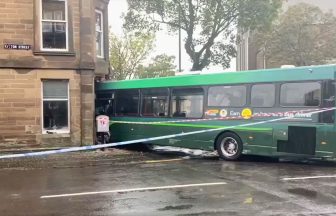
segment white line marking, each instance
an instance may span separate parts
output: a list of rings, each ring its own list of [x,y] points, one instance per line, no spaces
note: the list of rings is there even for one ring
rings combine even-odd
[[[42,199],[51,198],[65,197],[76,196],[95,195],[97,194],[116,193],[132,192],[141,191],[160,190],[170,189],[181,188],[191,187],[208,186],[224,185],[228,183],[224,182],[214,182],[213,183],[209,183],[189,184],[182,185],[162,186],[156,187],[136,188],[128,189],[114,190],[102,191],[88,192],[76,193],[68,194],[48,195],[43,196],[39,197]]]
[[[163,163],[168,162],[181,161],[186,159],[190,159],[188,158],[177,158],[175,159],[160,160],[150,160],[144,162],[146,163]]]
[[[285,178],[281,179],[284,181],[299,180],[311,179],[326,178],[336,178],[336,175],[330,175],[328,176],[313,176],[301,177]]]

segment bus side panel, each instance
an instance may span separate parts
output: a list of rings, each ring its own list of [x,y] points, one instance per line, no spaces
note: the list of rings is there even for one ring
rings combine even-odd
[[[110,125],[111,139],[114,143],[115,142],[133,140],[140,139],[139,134],[136,132],[140,131],[138,129],[139,125],[135,125],[120,123],[113,123]]]
[[[180,126],[177,124],[164,124],[159,125],[146,125],[146,130],[144,130],[144,133],[149,134],[153,134],[153,132],[159,136],[168,135],[177,135],[176,137],[172,137],[168,139],[157,140],[152,142],[153,144],[164,145],[175,146],[189,148],[194,148],[206,150],[213,150],[213,143],[214,137],[207,133],[203,133],[191,135],[181,136],[184,133],[203,130],[208,129],[203,127],[190,127],[186,125]]]
[[[325,124],[327,125],[322,125],[317,127],[318,132],[317,134],[316,141],[316,156],[321,157],[335,157],[336,134],[335,132],[334,125],[332,124]]]
[[[238,129],[237,133],[241,138],[243,142],[243,154],[261,155],[263,156],[274,155],[275,151],[276,151],[276,147],[273,142],[273,129],[271,128],[263,128],[263,130],[257,130],[261,128],[246,128],[246,130],[240,131]]]
[[[277,147],[275,155],[279,156],[298,155],[312,157],[333,157],[334,149],[334,145],[336,137],[333,126],[315,124],[298,122],[294,123],[287,123],[278,123],[274,125],[274,142]],[[300,130],[305,130],[310,134],[305,134],[305,132],[297,132],[291,133],[296,137],[290,138],[291,131],[290,133],[291,128],[295,129],[296,128]],[[303,140],[299,143],[301,147],[296,144],[290,139],[294,139]],[[315,140],[312,140],[314,136]]]

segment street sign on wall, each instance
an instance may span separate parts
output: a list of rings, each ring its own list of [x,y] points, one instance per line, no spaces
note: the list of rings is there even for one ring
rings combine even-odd
[[[31,45],[15,44],[4,44],[4,49],[20,50],[29,50],[33,47]]]

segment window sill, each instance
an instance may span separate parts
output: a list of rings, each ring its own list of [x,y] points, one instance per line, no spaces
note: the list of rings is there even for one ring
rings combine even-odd
[[[43,130],[42,133],[43,136],[54,137],[52,136],[57,137],[70,137],[70,131],[68,130]]]
[[[34,55],[38,55],[51,56],[75,56],[77,55],[73,52],[69,52],[55,51],[34,51]]]
[[[108,61],[104,58],[96,58],[97,62],[98,63],[102,64],[106,64],[107,62]]]

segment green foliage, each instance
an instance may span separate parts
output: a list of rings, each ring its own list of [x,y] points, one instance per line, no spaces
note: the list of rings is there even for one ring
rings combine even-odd
[[[272,21],[276,16],[281,4],[281,0],[128,0],[129,7],[127,15],[125,17],[125,28],[129,30],[160,30],[162,26],[167,27],[170,32],[176,33],[179,28],[187,34],[184,44],[186,51],[193,63],[192,70],[201,70],[211,64],[216,65],[220,64],[225,68],[229,67],[230,61],[236,54],[235,46],[236,40],[236,29],[251,30],[265,26],[269,26]]]
[[[146,58],[150,52],[153,48],[154,38],[154,34],[144,33],[133,33],[131,34],[126,34],[121,38],[113,34],[110,35],[110,64],[112,68],[113,72],[113,79],[119,80],[130,79],[136,77],[137,68]]]
[[[331,13],[324,13],[317,7],[303,3],[302,3],[288,8],[288,9],[273,26],[272,28],[266,31],[259,32],[256,42],[265,52],[268,68],[273,67],[277,67],[288,64],[298,66],[317,65],[335,62],[336,58],[336,17]]]
[[[159,55],[152,59],[152,63],[151,63],[147,66],[140,65],[138,68],[137,74],[138,78],[152,78],[159,77],[174,76],[176,67],[174,64],[175,57],[173,56],[169,56],[165,54],[161,54],[163,55]]]

